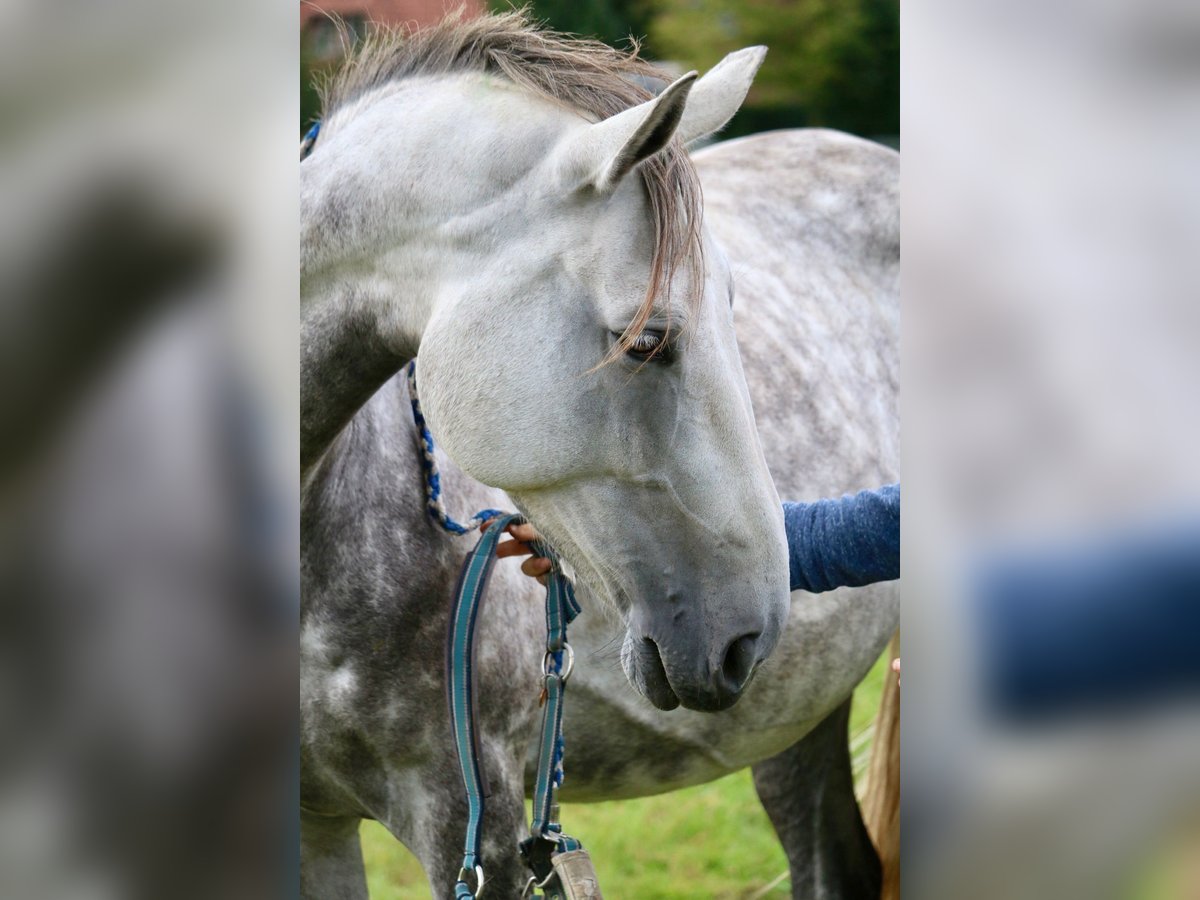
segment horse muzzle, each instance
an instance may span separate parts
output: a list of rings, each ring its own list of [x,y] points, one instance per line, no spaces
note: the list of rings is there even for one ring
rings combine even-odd
[[[692,652],[683,642],[647,633],[632,629],[627,633],[622,659],[627,678],[653,705],[662,710],[670,710],[680,706],[699,711],[714,712],[730,708],[738,701],[759,666],[773,648],[774,640],[764,641],[762,628],[735,633],[732,638],[720,642],[713,654]]]

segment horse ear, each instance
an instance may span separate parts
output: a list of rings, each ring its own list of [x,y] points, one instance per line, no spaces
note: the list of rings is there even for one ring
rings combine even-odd
[[[698,75],[694,70],[674,82],[655,98],[604,120],[572,135],[557,151],[557,164],[565,182],[572,187],[590,186],[601,192],[609,192],[639,164],[665,147],[682,120],[689,92]]]
[[[725,126],[741,106],[757,72],[767,53],[766,46],[753,46],[731,53],[697,82],[690,98],[678,131],[685,144],[718,131]]]

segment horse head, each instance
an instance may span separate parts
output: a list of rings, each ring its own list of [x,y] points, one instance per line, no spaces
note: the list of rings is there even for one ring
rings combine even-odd
[[[765,52],[757,47],[733,53],[701,80],[689,72],[653,98],[629,81],[614,50],[607,68],[581,52],[572,71],[571,44],[542,63],[529,60],[543,40],[513,54],[513,66],[416,71],[351,92],[327,122],[301,181],[306,304],[341,299],[400,357],[419,352],[418,380],[428,424],[447,453],[473,478],[506,490],[589,592],[618,609],[627,627],[621,658],[628,678],[656,707],[716,710],[733,705],[780,635],[788,607],[788,566],[781,508],[760,444],[733,329],[731,267],[702,228],[699,186],[683,145],[722,127],[740,106]],[[490,60],[504,54],[497,37]],[[597,94],[611,106],[587,104]]]

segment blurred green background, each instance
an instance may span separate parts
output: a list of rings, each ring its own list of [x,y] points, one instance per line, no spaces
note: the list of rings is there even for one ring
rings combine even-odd
[[[650,59],[673,63],[684,71],[695,68],[703,73],[727,53],[749,45],[766,44],[770,51],[744,107],[721,137],[728,138],[774,128],[817,126],[835,128],[897,146],[899,131],[899,0],[538,0],[529,4],[535,17],[562,31],[596,38],[623,47],[631,35],[642,39],[643,55]],[[319,107],[311,76],[318,67],[311,42],[301,42],[301,132],[318,116]],[[489,0],[492,9],[510,8],[505,0]]]

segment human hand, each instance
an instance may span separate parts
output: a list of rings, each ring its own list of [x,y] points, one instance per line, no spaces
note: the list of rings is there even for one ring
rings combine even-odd
[[[512,538],[499,544],[496,553],[499,558],[527,555],[531,557],[521,564],[521,570],[525,575],[535,578],[542,584],[546,584],[546,577],[552,568],[552,562],[548,558],[533,555],[534,551],[530,543],[538,538],[536,530],[529,523],[517,524],[513,523],[505,529]],[[496,520],[489,520],[481,524],[481,530],[486,530]]]

